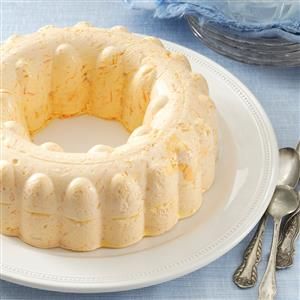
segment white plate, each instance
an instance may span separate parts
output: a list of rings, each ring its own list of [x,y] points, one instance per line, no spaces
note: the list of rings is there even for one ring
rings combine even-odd
[[[44,289],[69,292],[101,292],[127,290],[157,284],[186,274],[202,267],[223,255],[245,237],[258,221],[266,209],[274,189],[277,176],[278,152],[275,136],[269,121],[258,101],[240,81],[227,71],[212,61],[193,51],[169,42],[164,43],[170,50],[184,53],[190,61],[194,70],[203,74],[208,80],[211,95],[217,106],[220,117],[221,146],[214,185],[205,196],[205,201],[199,212],[192,217],[179,222],[173,230],[159,237],[147,238],[135,245],[124,249],[101,249],[87,253],[75,253],[59,249],[45,250],[34,248],[14,238],[1,236],[1,274],[3,279],[24,285]]]

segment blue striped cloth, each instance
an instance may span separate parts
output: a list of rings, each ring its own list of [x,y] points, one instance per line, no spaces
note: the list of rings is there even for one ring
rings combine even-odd
[[[300,43],[300,2],[287,0],[267,1],[247,0],[249,1],[215,0],[149,0],[145,1],[135,0],[125,0],[132,8],[136,8],[154,10],[154,16],[161,18],[167,18],[180,17],[186,14],[191,14],[197,16],[200,23],[209,23],[218,26],[224,30],[240,35],[244,38],[257,38],[280,37],[293,42]]]

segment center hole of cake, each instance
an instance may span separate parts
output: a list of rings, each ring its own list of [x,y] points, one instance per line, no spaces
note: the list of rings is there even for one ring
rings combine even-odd
[[[100,144],[114,147],[126,143],[130,132],[141,126],[157,77],[155,64],[140,64],[139,53],[126,53],[121,48],[110,46],[106,47],[92,59],[90,56],[86,57],[75,47],[70,44],[62,44],[57,47],[51,66],[44,67],[35,75],[36,70],[30,62],[20,60],[18,64],[18,74],[24,74],[24,89],[26,93],[26,98],[22,107],[28,130],[35,143],[40,144],[47,142],[57,143],[66,152],[85,152],[94,146]],[[46,76],[51,68],[51,76]]]
[[[87,115],[63,119],[54,119],[43,129],[33,136],[33,142],[39,145],[48,142],[53,142],[61,146],[65,152],[86,152],[95,145],[101,144],[115,147],[126,143],[130,134],[118,121],[99,119],[99,118]]]

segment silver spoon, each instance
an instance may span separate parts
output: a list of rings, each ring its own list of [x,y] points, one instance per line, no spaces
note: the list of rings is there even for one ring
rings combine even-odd
[[[299,178],[300,163],[299,156],[296,150],[292,148],[283,148],[279,150],[279,176],[278,185],[287,185],[292,188],[295,188],[298,182]]]
[[[273,299],[276,293],[276,279],[275,275],[276,267],[276,261],[277,247],[280,229],[281,222],[283,217],[291,213],[297,209],[299,202],[298,196],[296,192],[292,189],[286,186],[277,186],[267,211],[274,219],[274,227],[272,243],[271,250],[267,267],[261,283],[259,287],[259,300],[269,300]]]
[[[279,241],[279,244],[277,249],[276,264],[276,269],[284,269],[289,267],[293,265],[295,250],[295,243],[299,235],[300,229],[300,205],[293,215],[288,219],[283,228],[282,232],[282,236]],[[300,192],[298,192],[298,197],[300,200]]]
[[[253,237],[245,251],[243,256],[243,260],[240,266],[236,270],[233,276],[233,280],[236,285],[241,288],[249,288],[254,286],[257,280],[257,266],[261,259],[263,237],[266,225],[267,217],[267,211],[261,219],[254,236]],[[289,175],[291,173],[295,174],[298,172],[293,169],[295,168],[300,168],[300,166],[296,164],[292,164],[291,161],[295,163],[295,157],[297,156],[297,152],[291,148],[283,148],[279,150],[279,182],[283,185],[287,185],[294,189],[297,181],[294,177]]]
[[[233,280],[236,285],[241,288],[249,288],[254,286],[257,281],[257,266],[261,259],[262,249],[263,235],[265,230],[267,218],[267,213],[265,213],[261,219],[257,228],[255,234],[248,245],[245,251],[243,256],[243,260],[240,266],[236,270],[233,276]]]
[[[284,225],[280,239],[277,251],[276,264],[276,269],[283,269],[292,266],[294,258],[295,250],[295,243],[299,235],[300,229],[300,205],[292,216],[288,219]],[[300,141],[296,148],[299,155],[298,162],[300,162]],[[300,191],[298,196],[300,199]],[[299,173],[298,179],[300,175]]]

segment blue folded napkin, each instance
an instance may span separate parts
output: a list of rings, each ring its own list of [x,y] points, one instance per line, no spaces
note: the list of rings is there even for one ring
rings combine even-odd
[[[154,10],[154,16],[160,18],[166,18],[181,17],[185,15],[193,15],[198,17],[198,21],[202,24],[206,22],[217,26],[221,26],[223,30],[242,35],[245,38],[261,38],[280,37],[288,41],[300,43],[300,2],[293,0],[264,1],[250,0],[246,1],[232,0],[209,0],[125,0],[132,8]]]

